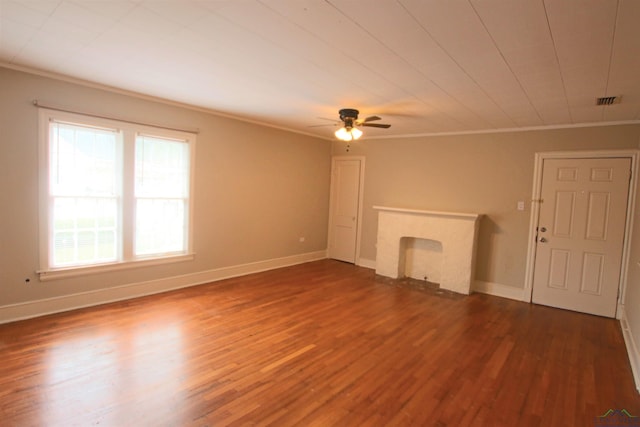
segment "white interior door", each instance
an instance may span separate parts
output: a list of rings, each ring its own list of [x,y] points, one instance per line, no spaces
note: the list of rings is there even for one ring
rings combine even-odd
[[[356,253],[358,234],[359,213],[361,193],[361,177],[364,160],[359,158],[333,158],[332,163],[331,194],[330,207],[328,257],[352,263],[356,263]]]
[[[545,159],[543,165],[540,212],[538,226],[533,284],[532,302],[540,304],[615,318],[621,269],[631,165],[631,158],[586,158],[582,159]]]

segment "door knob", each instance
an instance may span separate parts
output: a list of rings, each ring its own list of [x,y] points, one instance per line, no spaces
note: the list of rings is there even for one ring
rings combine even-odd
[[[539,239],[539,242],[543,243],[547,242],[547,239],[543,237]]]
[[[540,230],[542,232],[546,232],[547,231],[546,227],[541,227]]]

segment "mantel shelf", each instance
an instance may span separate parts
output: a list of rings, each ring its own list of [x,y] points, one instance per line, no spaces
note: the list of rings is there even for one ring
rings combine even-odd
[[[373,208],[377,210],[404,213],[426,215],[433,216],[450,217],[465,218],[475,220],[479,218],[482,214],[470,213],[447,212],[441,211],[436,211],[422,210],[401,208],[381,206],[374,205]]]

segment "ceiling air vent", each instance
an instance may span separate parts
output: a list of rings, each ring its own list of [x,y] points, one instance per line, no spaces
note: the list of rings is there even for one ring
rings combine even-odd
[[[608,97],[600,97],[596,99],[596,105],[600,106],[603,105],[611,105],[619,102],[620,97],[616,96],[612,96]]]

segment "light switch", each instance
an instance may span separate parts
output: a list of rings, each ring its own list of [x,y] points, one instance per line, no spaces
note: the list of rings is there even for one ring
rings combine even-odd
[[[517,210],[522,211],[526,210],[525,209],[525,202],[523,201],[518,201],[517,204]]]

